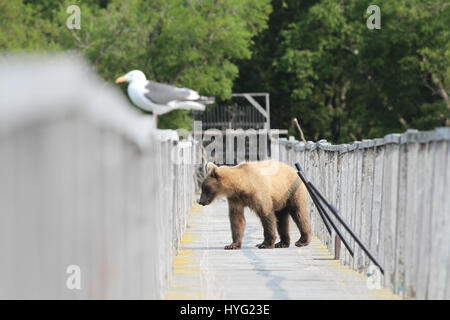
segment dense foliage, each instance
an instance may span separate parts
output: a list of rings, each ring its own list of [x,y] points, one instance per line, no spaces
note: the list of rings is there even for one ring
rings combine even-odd
[[[105,0],[101,1],[45,0],[22,1],[0,0],[0,51],[35,50],[76,50],[88,58],[102,77],[108,81],[112,81],[118,76],[132,69],[141,69],[150,79],[175,85],[192,88],[204,95],[211,95],[222,97],[231,92],[233,83],[238,74],[238,69],[235,62],[241,59],[250,58],[252,38],[266,26],[271,7],[270,0],[230,0],[224,1],[206,0]],[[192,128],[188,111],[179,111],[160,117],[160,126]],[[65,10],[74,3],[81,8],[81,29],[68,30],[65,23],[70,16]]]
[[[230,92],[270,92],[272,128],[289,128],[293,117],[298,117],[308,139],[316,140],[323,138],[336,142],[375,137],[409,128],[429,129],[450,124],[450,2],[446,0],[379,0],[375,3],[381,8],[381,30],[366,28],[366,21],[370,14],[365,11],[372,1],[362,0],[271,0],[86,0],[82,1],[64,0],[0,0],[0,51],[37,51],[74,50],[86,56],[104,79],[110,81],[131,69],[141,69],[153,80],[194,88],[204,95],[213,95],[222,99]],[[188,112],[179,111],[160,118],[160,127],[190,127],[191,120]],[[66,26],[67,6],[77,4],[81,9],[81,30],[69,30]]]
[[[375,3],[381,8],[381,29],[368,29],[365,22],[370,15],[366,11],[373,1],[364,0],[350,1],[324,0],[320,1],[306,0],[273,1],[273,12],[270,17],[269,26],[255,41],[253,59],[240,62],[240,76],[234,89],[241,91],[265,90],[271,93],[272,127],[287,128],[293,117],[298,117],[307,137],[314,140],[322,138],[337,142],[376,137],[393,132],[401,132],[408,128],[429,129],[439,126],[450,126],[450,101],[448,95],[450,88],[450,2],[446,0],[380,0]]]

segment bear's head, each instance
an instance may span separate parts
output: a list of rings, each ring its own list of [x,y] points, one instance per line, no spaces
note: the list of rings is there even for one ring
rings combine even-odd
[[[198,203],[203,206],[209,205],[215,198],[221,194],[223,189],[221,179],[219,172],[219,167],[214,164],[210,162],[207,165],[207,175],[202,184],[201,189],[201,195]]]

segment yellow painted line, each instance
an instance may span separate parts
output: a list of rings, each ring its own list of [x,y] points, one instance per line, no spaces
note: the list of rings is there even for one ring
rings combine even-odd
[[[397,295],[395,295],[388,289],[381,289],[377,290],[372,290],[372,292],[378,299],[389,300],[402,300],[402,297]]]
[[[198,204],[194,202],[194,203],[190,210],[190,214],[197,213],[195,214],[199,214],[203,209],[203,207]]]
[[[190,256],[176,256],[174,260],[174,264],[178,265],[182,265],[189,264],[194,262],[194,259],[189,257]]]
[[[195,202],[190,211],[185,232],[184,233],[180,242],[178,250],[173,262],[173,269],[169,287],[166,292],[165,299],[170,300],[183,300],[202,299],[201,286],[187,286],[176,284],[174,280],[180,277],[193,277],[194,283],[201,273],[199,259],[191,249],[186,249],[186,245],[193,242],[197,239],[197,234],[193,233],[192,231],[196,226],[193,220],[200,215],[203,208],[197,204]]]
[[[191,256],[193,255],[193,251],[188,249],[180,249],[179,251],[178,249],[177,257],[186,257]]]
[[[190,243],[194,241],[197,237],[196,235],[186,230],[181,240],[181,244],[188,243]]]
[[[173,273],[176,275],[177,274],[200,274],[200,268],[198,267],[191,267],[175,265],[173,269]]]

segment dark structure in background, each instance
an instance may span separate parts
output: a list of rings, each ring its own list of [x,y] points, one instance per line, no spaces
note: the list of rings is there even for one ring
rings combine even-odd
[[[245,130],[250,129],[270,129],[270,97],[269,93],[236,93],[231,95],[231,99],[230,104],[214,106],[208,106],[204,112],[193,111],[193,117],[195,121],[202,121],[203,130],[214,129],[222,130],[231,129],[241,129]]]
[[[216,105],[208,106],[204,112],[193,111],[193,115],[194,121],[201,121],[203,133],[208,130],[218,130],[222,132],[224,150],[223,154],[219,155],[212,154],[207,160],[220,164],[235,165],[243,161],[258,160],[263,160],[271,157],[271,137],[276,136],[285,135],[288,130],[274,130],[270,129],[270,98],[268,93],[237,93],[231,95],[231,102],[224,105]],[[250,149],[249,146],[251,139],[257,143],[257,148]],[[226,150],[231,150],[234,145],[234,155],[226,154]],[[238,140],[244,135],[245,137],[244,147]],[[203,139],[203,146],[206,147],[211,141]],[[226,133],[229,137],[227,141]],[[229,140],[233,139],[234,143]]]
[[[193,113],[195,121],[202,121],[203,125],[203,130],[214,129],[224,130],[229,129],[245,129],[243,130],[252,129],[264,129],[266,125],[265,117],[260,113],[251,105],[242,105],[235,104],[231,105],[213,106],[208,106],[205,112],[194,111]]]

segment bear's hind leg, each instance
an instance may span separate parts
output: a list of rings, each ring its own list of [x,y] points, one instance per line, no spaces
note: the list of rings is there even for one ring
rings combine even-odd
[[[311,230],[309,225],[309,221],[304,221],[303,222],[300,216],[300,215],[297,211],[293,211],[292,213],[291,211],[291,215],[299,230],[300,230],[301,235],[300,239],[294,244],[298,247],[306,246],[310,243],[312,236]],[[309,216],[308,215],[308,220],[309,220]]]
[[[301,196],[298,190],[292,199],[291,197],[291,204],[292,202],[290,213],[292,218],[296,224],[301,234],[300,239],[294,244],[298,247],[306,246],[310,243],[312,238],[312,234],[309,215],[307,211],[307,200],[306,196]]]
[[[276,218],[275,214],[272,212],[268,214],[259,213],[258,215],[261,221],[264,231],[264,240],[261,244],[257,245],[258,248],[263,249],[269,249],[274,248],[274,243],[276,239],[276,230],[275,232],[276,224]]]
[[[286,248],[290,246],[289,225],[289,214],[287,210],[282,210],[275,213],[277,220],[277,228],[280,239],[280,241],[279,242],[275,244],[275,248]]]

